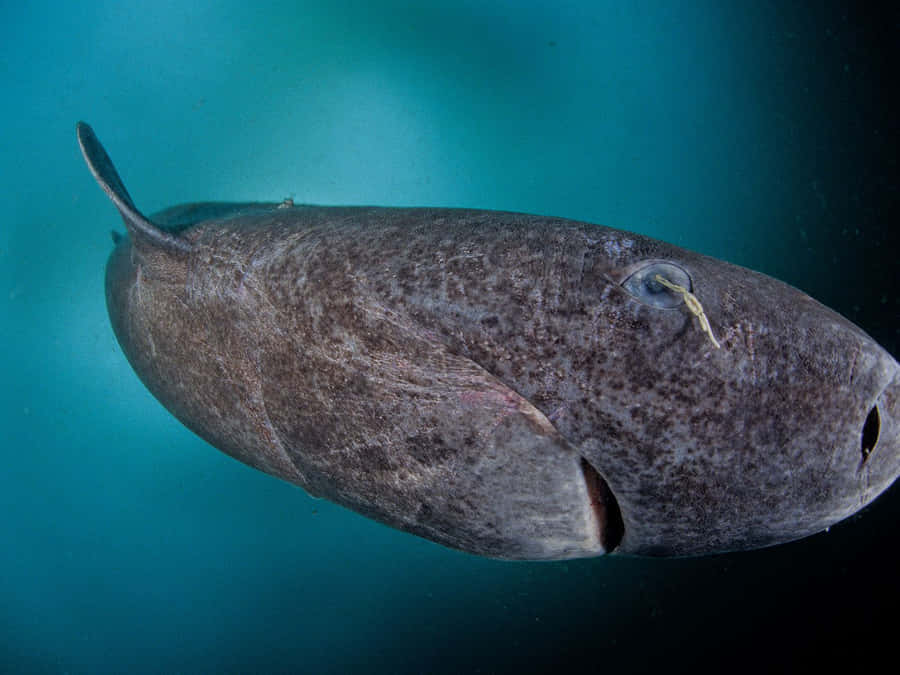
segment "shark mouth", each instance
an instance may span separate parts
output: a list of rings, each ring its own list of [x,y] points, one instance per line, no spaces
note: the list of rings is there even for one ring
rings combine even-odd
[[[580,464],[590,502],[597,524],[599,540],[605,554],[612,553],[619,545],[624,535],[624,525],[620,509],[617,501],[604,478],[598,472],[587,460],[581,457]]]

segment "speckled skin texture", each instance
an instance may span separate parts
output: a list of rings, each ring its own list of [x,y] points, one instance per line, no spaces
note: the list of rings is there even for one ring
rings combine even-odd
[[[250,465],[390,525],[464,551],[501,558],[553,559],[621,552],[655,555],[685,555],[754,548],[798,538],[823,529],[860,509],[886,488],[900,472],[900,380],[897,363],[858,328],[794,288],[757,273],[627,232],[549,217],[474,210],[199,204],[176,207],[150,218],[186,244],[179,250],[157,246],[134,233],[117,243],[107,266],[107,300],[113,327],[127,357],[149,390],[182,422],[219,449]],[[631,272],[652,260],[673,262],[687,271],[722,349],[715,349],[686,308],[658,309],[637,300],[620,286]],[[878,407],[878,444],[865,461],[861,452],[861,430],[873,405]],[[602,476],[615,504],[598,504],[582,460]],[[611,539],[610,509],[618,508],[624,529]]]

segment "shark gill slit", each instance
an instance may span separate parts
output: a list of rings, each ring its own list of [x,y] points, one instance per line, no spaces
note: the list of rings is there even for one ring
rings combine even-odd
[[[591,505],[597,521],[599,539],[605,553],[612,553],[619,545],[624,534],[624,525],[620,509],[616,499],[607,483],[599,473],[583,456],[580,461],[581,468]]]

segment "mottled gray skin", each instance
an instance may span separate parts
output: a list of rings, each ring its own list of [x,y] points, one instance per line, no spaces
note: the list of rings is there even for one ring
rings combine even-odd
[[[247,464],[392,526],[470,553],[510,559],[558,559],[616,552],[656,555],[684,555],[756,548],[815,533],[859,510],[890,485],[900,471],[900,372],[894,359],[854,325],[794,288],[760,274],[634,234],[557,218],[477,210],[325,207],[266,204],[199,204],[174,207],[146,220],[137,211],[89,126],[79,125],[79,140],[92,171],[121,211],[130,235],[119,240],[108,262],[106,289],[111,322],[126,356],[146,386],[180,421],[216,447]],[[649,261],[671,261],[686,270],[722,349],[716,349],[684,305],[660,310],[633,297],[620,283]],[[876,406],[878,443],[866,458],[860,447],[864,420]]]

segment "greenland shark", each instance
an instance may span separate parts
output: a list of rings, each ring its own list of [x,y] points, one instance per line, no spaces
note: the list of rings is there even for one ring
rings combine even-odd
[[[87,165],[121,215],[128,234],[117,236],[106,269],[106,298],[111,324],[128,362],[153,395],[188,428],[231,457],[383,523],[462,551],[503,559],[564,559],[614,553],[679,556],[751,549],[794,540],[820,531],[858,511],[882,493],[900,473],[900,369],[895,359],[855,325],[800,291],[768,276],[633,233],[554,217],[481,210],[434,208],[328,207],[282,203],[191,203],[145,217],[136,207],[107,154],[88,124],[77,124],[77,137]]]

